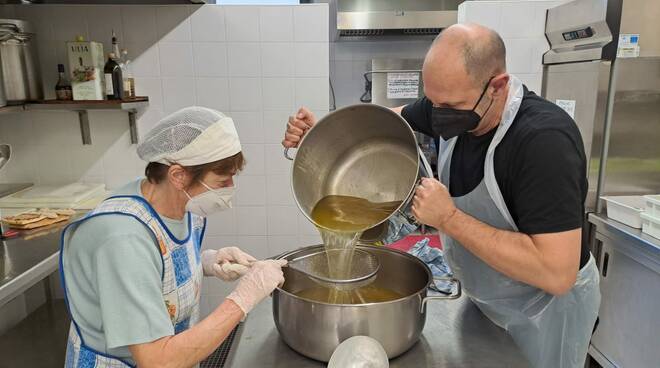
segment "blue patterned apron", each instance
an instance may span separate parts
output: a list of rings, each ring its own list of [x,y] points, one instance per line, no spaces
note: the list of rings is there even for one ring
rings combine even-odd
[[[188,238],[179,241],[170,231],[156,212],[144,198],[137,196],[115,196],[107,199],[83,218],[68,225],[62,233],[60,256],[60,272],[67,308],[72,321],[69,333],[66,356],[65,367],[79,368],[96,367],[133,367],[126,361],[98,351],[86,345],[79,326],[74,319],[70,309],[64,272],[65,263],[63,258],[64,250],[71,236],[71,231],[90,218],[111,214],[131,216],[151,230],[157,240],[157,245],[161,255],[163,272],[161,276],[163,300],[173,325],[175,333],[183,332],[198,321],[201,284],[203,274],[200,257],[201,247],[206,221],[203,217],[188,213]]]

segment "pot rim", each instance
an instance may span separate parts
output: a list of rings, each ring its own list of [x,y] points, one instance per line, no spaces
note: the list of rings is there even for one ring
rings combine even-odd
[[[397,303],[409,299],[417,297],[423,292],[428,290],[434,279],[431,271],[427,265],[418,258],[406,252],[401,251],[397,249],[393,249],[386,246],[377,246],[357,243],[356,248],[373,248],[399,254],[412,260],[422,266],[426,272],[428,281],[424,287],[417,291],[407,296],[389,301],[355,304],[351,304],[329,303],[316,301],[301,297],[285,290],[278,286],[275,290],[276,292],[285,294],[296,299],[303,300],[310,303],[330,306],[343,307],[366,307],[376,305],[381,305]],[[324,245],[322,244],[303,247],[290,251],[289,251],[273,257],[273,259],[282,259],[296,253],[302,252],[307,250],[311,250],[315,248],[324,247]]]
[[[415,143],[415,147],[418,151],[419,147],[414,131],[408,122],[400,115],[392,111],[388,108],[380,105],[368,104],[355,104],[340,108],[330,112],[322,118],[318,120],[316,124],[303,136],[295,149],[299,149],[313,130],[322,122],[331,116],[350,109],[361,108],[361,109],[368,108],[385,111],[394,114],[405,126],[408,130]],[[389,216],[378,223],[367,229],[365,231],[380,225],[388,220],[392,215],[405,209],[412,197],[417,185],[421,163],[418,152],[417,157],[416,172],[418,173],[415,178],[408,193],[402,201],[402,202]],[[294,180],[293,181],[294,172],[292,168],[290,175],[290,187],[297,206],[306,218],[316,227],[328,230],[333,230],[317,224],[303,208],[297,196],[293,186]],[[293,169],[295,167],[298,155],[296,153],[291,164]]]

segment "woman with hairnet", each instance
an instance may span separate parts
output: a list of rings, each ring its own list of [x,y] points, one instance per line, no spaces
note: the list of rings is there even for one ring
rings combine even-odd
[[[147,162],[145,178],[128,183],[82,219],[71,224],[63,231],[60,258],[60,268],[67,306],[72,320],[66,355],[65,367],[189,367],[197,364],[215,350],[248,312],[285,280],[281,268],[286,261],[259,261],[235,247],[201,251],[201,244],[208,215],[231,207],[231,200],[235,189],[233,178],[245,165],[240,143],[232,119],[216,111],[199,107],[189,107],[176,112],[160,121],[147,135],[138,148],[138,155]],[[205,319],[198,321],[202,276],[214,276],[226,281],[240,279],[234,291]]]

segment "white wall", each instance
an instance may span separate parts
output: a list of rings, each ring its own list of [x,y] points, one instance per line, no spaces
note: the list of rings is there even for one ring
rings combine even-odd
[[[381,58],[412,59],[423,59],[433,39],[425,39],[412,36],[410,39],[397,40],[347,41],[339,41],[330,43],[330,74],[335,93],[337,108],[360,103],[359,99],[364,91],[364,72],[372,70],[371,60]]]
[[[550,1],[538,0],[521,0],[519,1],[466,1],[459,5],[459,12],[458,19],[459,23],[478,23],[493,29],[498,32],[503,39],[506,47],[507,56],[506,60],[508,72],[513,74],[520,78],[530,90],[540,94],[542,78],[542,55],[550,48],[544,35],[546,10],[567,1],[565,0],[554,0]]]
[[[482,0],[480,1],[467,1],[459,6],[459,23],[479,23],[494,29],[503,37],[507,50],[507,67],[509,71],[519,77],[529,89],[539,94],[541,89],[542,55],[549,48],[544,36],[545,10],[567,1],[565,0],[536,0],[502,1]],[[330,44],[330,75],[335,91],[337,107],[360,103],[359,99],[364,91],[364,72],[371,70],[371,59],[380,58],[423,59],[432,41],[431,39],[422,39],[414,36],[405,40],[338,41]]]
[[[238,178],[238,190],[234,209],[210,218],[205,247],[237,245],[261,259],[304,245],[321,243],[318,233],[298,211],[290,189],[290,163],[284,159],[280,145],[287,118],[299,105],[307,105],[320,116],[328,112],[329,88],[328,8],[326,4],[289,6],[75,6],[0,6],[0,16],[28,19],[37,27],[44,83],[48,98],[53,98],[57,63],[66,63],[64,42],[78,35],[104,42],[106,53],[110,48],[111,29],[115,29],[122,47],[126,47],[134,59],[134,70],[138,94],[150,96],[150,107],[139,117],[138,126],[141,136],[163,116],[182,107],[195,104],[217,109],[234,117],[247,160],[246,170]],[[111,190],[142,174],[144,167],[129,140],[127,115],[121,112],[90,112],[93,146],[81,145],[77,114],[67,112],[30,112],[0,115],[0,141],[12,144],[14,156],[0,177],[1,182],[61,183],[75,181],[104,182]],[[205,305],[214,305],[229,288],[219,282],[207,282],[204,289]]]

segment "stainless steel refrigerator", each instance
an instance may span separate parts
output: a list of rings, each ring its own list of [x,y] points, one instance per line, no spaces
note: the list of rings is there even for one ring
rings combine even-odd
[[[639,29],[648,29],[644,23],[656,21],[651,16],[653,12],[646,18],[640,18],[638,12],[627,17],[626,8],[636,9],[633,0],[627,0],[627,4],[620,0],[577,0],[548,10],[546,24],[546,33],[551,49],[544,55],[543,96],[563,107],[573,115],[583,137],[588,163],[589,193],[586,204],[586,211],[601,211],[603,206],[598,196],[607,195],[660,193],[660,50],[653,47],[660,44],[660,27],[656,26],[656,31],[639,35],[645,41],[640,58],[617,58],[618,39],[622,29],[636,23]],[[652,7],[660,14],[660,2]]]
[[[544,69],[542,95],[572,113],[582,135],[588,160],[589,190],[585,218],[589,212],[603,213],[604,205],[600,197],[606,195],[640,195],[660,193],[660,24],[656,21],[660,13],[660,1],[626,0],[576,0],[548,10],[546,20],[546,36],[552,49],[544,55]],[[589,353],[604,367],[636,367],[657,366],[660,351],[651,347],[657,344],[657,316],[658,300],[657,296],[660,265],[655,257],[638,247],[631,236],[621,241],[616,249],[610,245],[604,249],[601,232],[585,220],[584,241],[588,243],[601,269],[601,288],[602,300],[599,316],[601,321],[592,338]],[[638,44],[632,58],[617,57],[617,52],[623,50],[618,37],[624,40],[634,37]],[[628,252],[623,248],[636,248]]]

